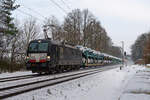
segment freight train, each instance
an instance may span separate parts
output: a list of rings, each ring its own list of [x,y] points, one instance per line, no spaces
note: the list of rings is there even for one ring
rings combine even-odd
[[[26,65],[27,70],[31,70],[34,74],[36,72],[41,74],[42,73],[44,72],[45,73],[62,72],[66,70],[75,70],[91,66],[100,66],[108,64],[117,64],[122,62],[120,58],[114,57],[110,55],[103,53],[101,53],[98,51],[93,50],[89,48],[78,45],[79,46],[74,46],[68,45],[63,42],[61,43],[54,41],[53,41],[50,39],[37,39],[39,40],[34,40],[30,42],[27,50]]]

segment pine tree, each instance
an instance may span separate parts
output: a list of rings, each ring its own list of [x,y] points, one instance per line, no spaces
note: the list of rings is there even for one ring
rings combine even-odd
[[[18,32],[17,28],[13,22],[14,18],[12,16],[12,11],[13,11],[19,7],[19,5],[15,5],[15,0],[0,0],[0,15],[1,27],[2,31],[0,33],[0,59],[3,59],[4,52],[9,51],[7,50],[6,50],[9,46],[12,40],[16,35]]]
[[[12,12],[13,11],[19,7],[19,5],[14,5],[15,1],[16,0],[2,0],[1,12],[3,16],[3,20],[5,28],[4,26],[4,35],[13,35],[18,32],[17,29],[14,24],[13,21],[14,18],[12,16],[11,18]]]

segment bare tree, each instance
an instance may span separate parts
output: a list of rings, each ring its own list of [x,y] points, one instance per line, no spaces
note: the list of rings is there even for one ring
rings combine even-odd
[[[30,41],[38,38],[40,34],[40,28],[35,19],[31,18],[30,18],[26,20],[25,21],[23,24],[20,33],[21,31],[20,36],[20,40],[22,44],[22,50],[27,50],[28,45]]]
[[[95,18],[93,14],[86,9],[87,10],[80,11],[79,9],[75,9],[67,15],[63,24],[63,28],[65,33],[64,36],[65,36],[65,40],[70,43],[83,45],[89,47],[93,49],[107,51],[110,46],[111,48],[112,43],[110,38],[108,36],[105,30],[101,25],[99,21]]]
[[[83,43],[81,43],[85,46],[89,45],[88,44],[89,38],[91,37],[90,34],[91,36],[90,28],[92,25],[95,19],[93,15],[93,14],[90,13],[88,9],[86,9],[82,11],[83,23],[82,27],[83,31]]]
[[[80,9],[76,9],[74,10],[73,10],[69,13],[67,15],[64,20],[64,21],[61,26],[59,22],[54,16],[53,16],[46,20],[44,25],[48,26],[48,34],[51,35],[53,40],[64,41],[68,43],[68,44],[81,45],[97,50],[107,53],[112,53],[112,43],[111,39],[107,34],[107,33],[103,27],[101,25],[100,21],[97,20],[91,12],[86,9],[82,11]],[[118,51],[119,53],[119,50]]]
[[[36,21],[37,20],[35,20],[31,18],[27,19],[26,19],[22,25],[18,23],[20,22],[16,20],[16,23],[15,23],[18,29],[18,31],[14,37],[12,39],[9,45],[9,52],[7,52],[11,54],[10,61],[12,62],[16,61],[15,62],[18,60],[20,60],[20,62],[24,60],[23,57],[23,55],[25,55],[26,50],[30,41],[35,39],[38,38],[39,34],[40,34],[40,30],[38,25]]]
[[[73,44],[81,44],[81,35],[82,29],[81,31],[82,21],[82,15],[80,10],[78,9],[73,10],[71,13],[69,13],[65,19],[63,24],[63,28],[65,33],[64,37],[65,36],[66,43],[67,42]]]

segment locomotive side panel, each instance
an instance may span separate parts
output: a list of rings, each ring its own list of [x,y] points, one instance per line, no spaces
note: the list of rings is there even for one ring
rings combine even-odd
[[[82,57],[81,53],[76,49],[71,48],[63,46],[61,46],[60,45],[58,54],[59,60],[58,64],[61,65],[81,65],[81,61]]]
[[[52,45],[50,49],[50,53],[51,57],[50,62],[50,66],[48,67],[55,67],[58,63],[58,46],[56,45]]]

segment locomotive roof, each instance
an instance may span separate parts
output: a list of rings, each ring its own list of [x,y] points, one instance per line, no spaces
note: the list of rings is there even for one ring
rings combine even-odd
[[[37,39],[35,40],[30,41],[33,42],[39,42],[37,41],[46,42],[50,42],[51,44],[55,44],[60,45],[60,43],[52,40],[50,39]]]
[[[78,49],[75,47],[70,45],[60,42],[49,39],[38,39],[30,41],[33,42],[39,42],[37,41],[45,42],[49,42],[54,45],[63,46],[68,47],[74,49]]]

